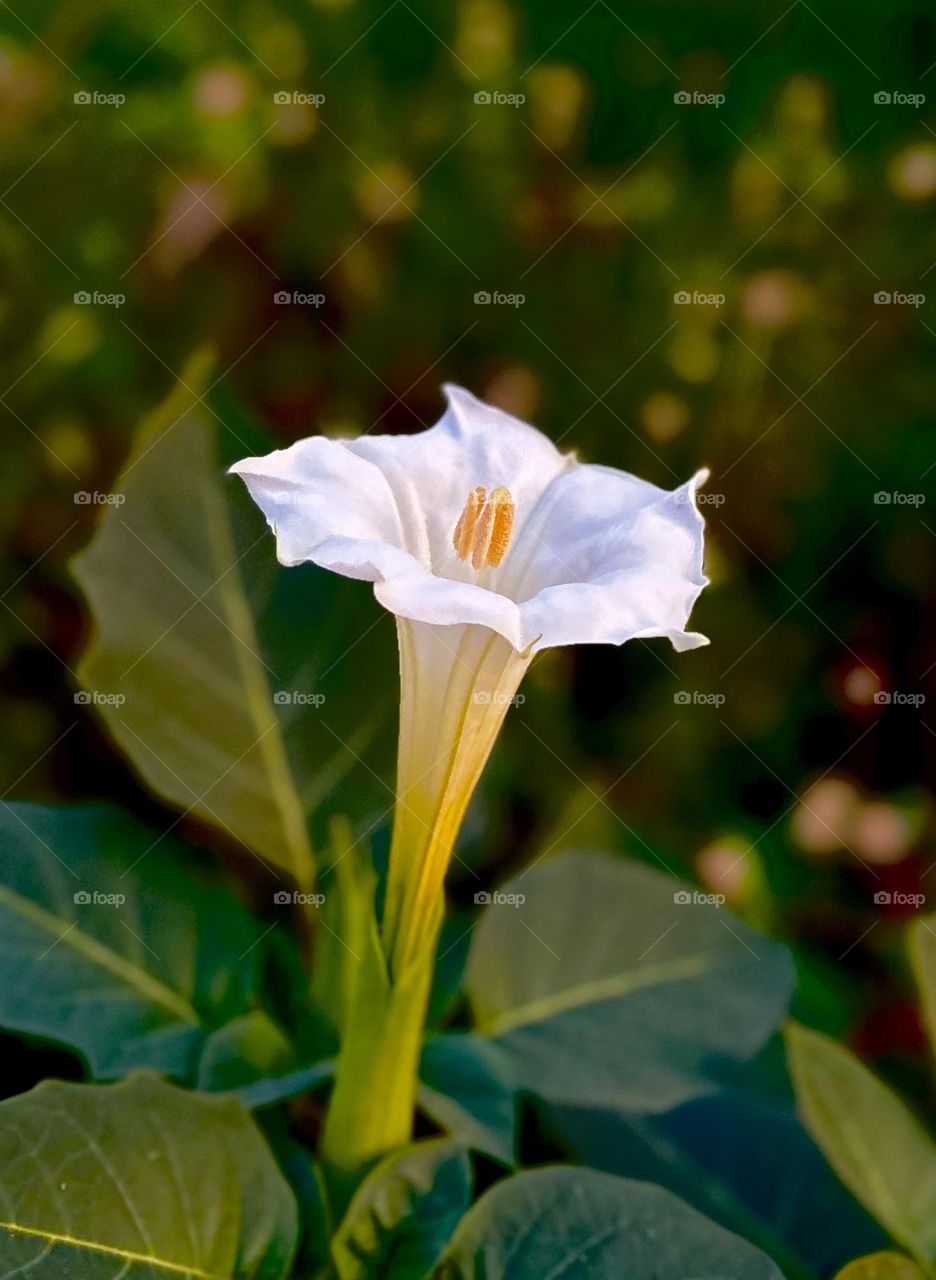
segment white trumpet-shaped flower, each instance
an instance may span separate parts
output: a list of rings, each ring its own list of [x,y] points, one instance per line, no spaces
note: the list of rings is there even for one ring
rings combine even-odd
[[[706,644],[706,637],[685,628],[702,587],[703,522],[694,498],[704,472],[670,492],[610,467],[580,463],[537,430],[454,386],[446,386],[448,409],[435,427],[411,436],[364,436],[346,441],[315,437],[235,466],[276,535],[279,561],[288,566],[310,561],[341,574],[373,582],[376,599],[397,617],[401,665],[401,720],[396,813],[384,925],[387,950],[396,971],[415,957],[438,923],[446,865],[461,819],[511,700],[533,655],[546,647],[667,636],[678,651]]]

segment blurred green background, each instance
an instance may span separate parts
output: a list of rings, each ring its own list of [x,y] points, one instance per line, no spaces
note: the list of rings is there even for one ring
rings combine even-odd
[[[74,669],[89,628],[68,562],[88,542],[103,507],[75,496],[108,492],[141,420],[172,391],[190,353],[208,342],[218,354],[212,403],[232,458],[255,424],[280,444],[312,432],[417,431],[440,416],[440,382],[449,378],[533,422],[586,459],[622,467],[669,488],[707,464],[710,586],[693,617],[712,647],[678,657],[661,643],[549,652],[533,666],[465,833],[464,852],[487,882],[553,844],[602,844],[689,870],[751,919],[795,943],[803,977],[800,1009],[912,1084],[923,1080],[921,1041],[900,936],[920,894],[936,902],[932,799],[934,662],[933,400],[936,158],[936,15],[921,3],[652,3],[462,0],[450,6],[334,0],[106,4],[90,0],[0,4],[2,431],[0,609],[1,792],[34,800],[111,798],[159,821],[161,813],[75,695]],[[326,676],[338,729],[342,693],[373,674],[352,650]],[[390,654],[394,628],[356,584],[353,641],[370,626]],[[386,809],[387,794],[351,759],[361,815]],[[466,906],[479,881],[456,868],[452,895]],[[273,556],[266,538],[244,564],[247,577]],[[392,707],[379,730],[392,745]]]

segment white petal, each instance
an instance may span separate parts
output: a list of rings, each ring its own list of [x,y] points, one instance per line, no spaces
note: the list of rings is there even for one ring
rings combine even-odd
[[[483,403],[461,387],[445,384],[448,407],[439,422],[427,431],[405,436],[362,436],[347,443],[350,450],[375,464],[383,472],[396,499],[407,538],[407,548],[437,574],[464,579],[473,575],[456,557],[451,543],[453,531],[470,493],[479,485],[490,491],[502,485],[510,490],[517,512],[518,530],[552,480],[568,467],[570,460],[541,431],[498,409]]]
[[[373,581],[401,573],[418,572],[421,567],[407,551],[394,496],[380,469],[350,450],[345,443],[315,436],[260,458],[249,458],[236,463],[230,471],[241,476],[277,538],[277,555],[282,564],[290,566],[309,561],[347,576]]]
[[[576,464],[537,429],[483,403],[460,388],[447,386],[448,408],[436,427],[412,436],[366,436],[346,442],[314,437],[262,458],[246,459],[235,466],[276,534],[279,560],[289,565],[310,561],[346,575],[373,581],[378,601],[400,617],[443,626],[477,624],[501,635],[519,651],[586,642],[620,643],[633,637],[668,636],[678,650],[707,643],[704,636],[684,630],[692,607],[706,580],[702,573],[703,520],[695,506],[695,489],[705,472],[671,494],[614,468]],[[501,485],[510,489],[517,511],[513,542],[501,567],[477,574],[455,556],[450,537],[470,491],[480,485],[489,491]]]
[[[679,651],[708,643],[704,636],[684,630],[694,603],[707,581],[702,570],[704,520],[695,505],[695,490],[708,473],[701,472],[674,492],[667,492],[608,467],[578,466],[554,482],[544,502],[547,512],[526,535],[530,539],[536,534],[537,546],[522,548],[528,591],[520,604],[522,648],[533,643],[535,649],[578,643],[622,643],[628,639],[667,636]]]
[[[414,621],[449,626],[474,623],[498,633],[519,651],[524,647],[521,641],[521,615],[517,605],[505,596],[472,583],[458,581],[426,573],[393,577],[374,586],[375,596],[382,605],[396,615]]]

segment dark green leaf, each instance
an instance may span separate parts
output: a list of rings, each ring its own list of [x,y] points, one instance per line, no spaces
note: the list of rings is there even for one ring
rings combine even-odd
[[[678,882],[643,865],[593,853],[573,852],[548,859],[512,880],[485,910],[474,936],[466,980],[479,1030],[505,1049],[518,1087],[554,1101],[635,1111],[659,1112],[715,1087],[758,1051],[782,1020],[793,988],[792,964],[785,950],[716,906],[700,903]]]
[[[459,1142],[508,1166],[516,1164],[516,1097],[509,1073],[509,1061],[497,1045],[471,1034],[452,1034],[431,1039],[424,1047],[420,1067],[420,1105],[429,1116]]]
[[[788,1104],[752,1097],[736,1090],[691,1100],[667,1113],[633,1115],[583,1108],[546,1108],[546,1128],[575,1163],[660,1184],[723,1226],[739,1234],[770,1254],[790,1279],[830,1275],[858,1251],[883,1247],[887,1239],[835,1176]]]
[[[198,1088],[208,1091],[233,1091],[241,1086],[283,1075],[296,1066],[294,1049],[286,1036],[263,1010],[253,1010],[216,1030],[206,1041],[198,1067]]]
[[[112,808],[61,809],[7,804],[0,808],[0,839],[3,849],[0,891],[0,1026],[53,1040],[82,1052],[97,1077],[115,1077],[138,1065],[188,1077],[207,1031],[244,1012],[255,988],[261,952],[256,925],[226,888],[191,875],[181,845]]]
[[[513,1176],[488,1191],[462,1220],[434,1276],[436,1280],[540,1280],[561,1276],[563,1280],[710,1280],[783,1280],[780,1272],[765,1254],[711,1222],[662,1188],[591,1171],[568,1168],[546,1168]]]

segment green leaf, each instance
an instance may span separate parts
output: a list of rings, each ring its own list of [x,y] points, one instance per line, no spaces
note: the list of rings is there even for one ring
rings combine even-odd
[[[903,1255],[891,1252],[880,1252],[857,1259],[848,1265],[838,1273],[835,1280],[925,1280],[925,1275],[912,1260]]]
[[[297,1217],[294,1199],[254,1122],[238,1103],[183,1091],[147,1075],[138,1075],[117,1086],[91,1086],[45,1082],[30,1092],[0,1103],[0,1265],[5,1275],[27,1273],[36,1280],[105,1280],[118,1275],[127,1280],[192,1277],[202,1280],[275,1280],[287,1274],[296,1245]]]
[[[258,1110],[276,1106],[295,1097],[305,1094],[329,1081],[334,1075],[335,1063],[332,1059],[299,1068],[285,1075],[273,1076],[239,1084],[229,1091],[250,1110]]]
[[[858,1253],[883,1248],[888,1239],[838,1179],[793,1112],[793,1104],[754,1096],[754,1080],[745,1080],[742,1088],[696,1098],[666,1113],[629,1115],[614,1111],[533,1104],[548,1137],[571,1163],[662,1185],[714,1221],[747,1239],[772,1257],[790,1280],[810,1280],[831,1275]]]
[[[435,1280],[540,1280],[561,1276],[563,1280],[740,1280],[783,1280],[780,1272],[765,1254],[713,1223],[659,1187],[588,1170],[556,1167],[521,1173],[497,1184],[464,1217],[433,1276]]]
[[[810,1132],[843,1182],[890,1234],[928,1268],[936,1266],[936,1146],[904,1104],[845,1048],[821,1034],[792,1023],[787,1032],[788,1058],[798,1103]]]
[[[467,968],[467,985],[478,1028],[506,1051],[517,1087],[556,1102],[646,1112],[664,1111],[690,1097],[708,1092],[760,1049],[782,1020],[793,988],[793,968],[785,950],[715,906],[700,903],[678,882],[644,865],[594,853],[570,852],[537,864],[511,881],[486,909],[476,929]]]
[[[199,358],[187,368],[175,392],[144,426],[115,489],[123,504],[109,507],[90,546],[75,560],[74,571],[93,610],[97,632],[80,666],[80,679],[93,692],[109,729],[148,785],[171,803],[238,840],[307,888],[313,879],[312,855],[302,806],[295,785],[273,699],[277,677],[260,650],[255,624],[242,581],[248,556],[238,553],[217,450],[217,430],[196,396],[206,385],[209,363]],[[273,555],[268,541],[261,554]]]
[[[82,1052],[97,1077],[113,1078],[141,1065],[189,1078],[207,1032],[244,1012],[256,988],[262,949],[256,946],[259,929],[217,877],[193,877],[183,846],[110,807],[54,808],[21,804],[0,806],[0,845],[4,850],[0,881],[0,1026],[51,1040]]]
[[[463,1147],[444,1139],[413,1144],[381,1161],[360,1185],[332,1241],[332,1257],[339,1280],[424,1280],[471,1200],[471,1164]]]
[[[909,943],[911,959],[920,991],[923,1016],[932,1051],[936,1055],[936,913],[916,920],[909,929]]]
[[[239,1087],[283,1075],[295,1067],[296,1061],[293,1047],[283,1032],[263,1010],[255,1009],[218,1029],[206,1041],[198,1067],[198,1088],[207,1091],[236,1091]]]
[[[516,1164],[516,1092],[511,1081],[506,1055],[495,1044],[475,1035],[458,1033],[436,1037],[425,1044],[421,1058],[419,1100],[421,1108],[450,1135],[461,1143],[509,1167]]]
[[[351,826],[344,817],[335,817],[330,825],[330,865],[322,886],[325,900],[319,916],[311,989],[312,1001],[340,1035],[350,1016],[350,1006],[361,956],[366,950],[374,920],[377,880],[368,842],[354,839]]]

